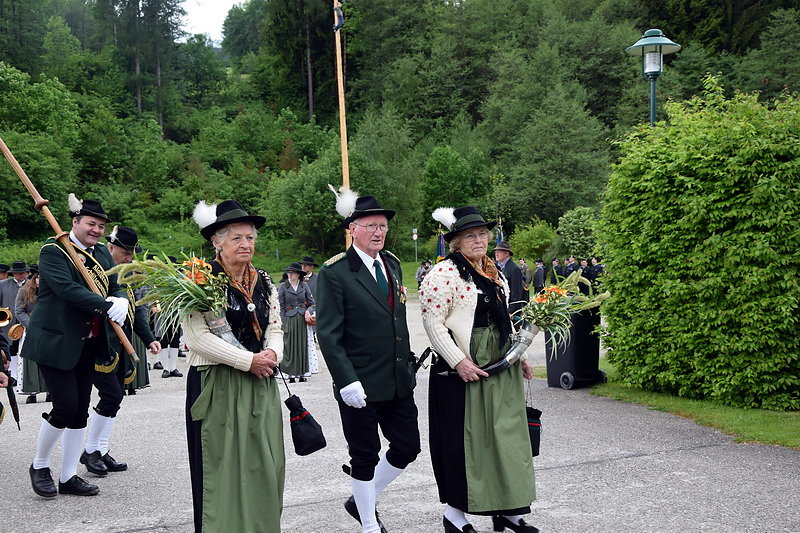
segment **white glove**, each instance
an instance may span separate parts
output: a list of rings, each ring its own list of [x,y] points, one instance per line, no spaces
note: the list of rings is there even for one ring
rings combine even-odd
[[[366,406],[366,394],[360,381],[356,381],[344,387],[340,390],[340,394],[344,403],[353,408],[362,408]]]
[[[128,313],[129,302],[127,298],[113,297],[109,297],[105,300],[112,303],[111,308],[106,312],[111,320],[117,323],[121,326],[125,323]]]

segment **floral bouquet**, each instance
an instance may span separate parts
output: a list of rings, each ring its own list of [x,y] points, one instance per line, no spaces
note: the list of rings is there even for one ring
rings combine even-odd
[[[196,257],[191,257],[178,264],[156,258],[151,260],[135,260],[128,264],[119,265],[110,270],[109,274],[116,274],[125,279],[125,283],[135,288],[145,288],[148,294],[136,302],[137,305],[159,303],[159,321],[165,330],[175,328],[193,312],[201,312],[212,333],[238,347],[239,343],[233,334],[225,316],[228,306],[227,291],[228,278],[224,273],[213,274],[210,264]]]
[[[572,316],[577,313],[600,306],[603,301],[610,297],[609,291],[599,294],[593,294],[590,281],[582,276],[579,270],[574,272],[554,285],[547,286],[520,310],[516,313],[523,324],[521,330],[533,331],[534,326],[539,331],[549,332],[553,340],[551,344],[551,359],[554,355],[558,346],[564,346],[569,340]],[[580,292],[580,284],[588,287],[588,295]]]

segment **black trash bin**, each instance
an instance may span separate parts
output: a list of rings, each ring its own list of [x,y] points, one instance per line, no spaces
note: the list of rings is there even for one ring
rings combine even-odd
[[[545,333],[547,368],[547,381],[549,387],[560,387],[567,390],[579,387],[586,387],[606,381],[605,373],[599,369],[599,336],[594,330],[600,323],[600,313],[595,309],[580,312],[573,316],[569,342],[564,346],[556,347],[556,357],[550,358],[552,339],[549,334]]]

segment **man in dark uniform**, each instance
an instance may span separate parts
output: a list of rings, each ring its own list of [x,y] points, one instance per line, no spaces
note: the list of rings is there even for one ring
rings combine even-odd
[[[0,308],[8,308],[13,315],[15,310],[16,298],[19,290],[26,280],[29,272],[29,269],[24,261],[19,260],[12,263],[12,267],[6,272],[12,276],[4,280],[0,281]],[[10,322],[5,326],[0,329],[0,334],[5,338],[9,345],[9,350],[7,354],[10,360],[10,377],[15,381],[19,378],[18,371],[18,359],[19,339],[13,340],[9,338],[8,334],[11,327],[19,323],[17,317],[13,316]]]
[[[382,251],[390,220],[396,213],[381,207],[373,196],[357,198],[354,208],[336,209],[343,215],[349,212],[343,224],[353,235],[353,247],[326,261],[320,271],[317,288],[318,338],[333,381],[334,395],[338,401],[344,434],[351,459],[349,471],[353,495],[345,504],[346,510],[361,522],[364,533],[384,531],[375,513],[376,502],[384,488],[400,474],[406,466],[415,460],[420,451],[420,437],[417,420],[419,414],[412,395],[416,382],[406,320],[405,296],[400,261],[390,253]],[[389,450],[379,458],[380,446],[379,427],[389,442]]]
[[[544,288],[546,281],[546,269],[542,260],[538,258],[535,262],[536,267],[533,276],[533,283],[535,294],[539,294]]]
[[[509,284],[509,299],[508,312],[512,315],[524,306],[526,301],[524,287],[523,276],[520,267],[516,265],[512,259],[513,253],[508,242],[502,240],[495,248],[494,253],[496,265],[501,269]],[[515,321],[519,318],[515,316]]]
[[[40,281],[37,305],[32,314],[23,348],[23,356],[37,362],[52,399],[52,411],[44,414],[38,437],[36,452],[30,472],[33,490],[42,497],[54,497],[58,494],[93,495],[99,492],[98,487],[85,481],[76,474],[78,462],[83,450],[84,435],[87,422],[95,360],[108,358],[107,317],[123,326],[127,316],[128,301],[115,276],[107,277],[105,270],[113,267],[113,261],[106,247],[97,241],[103,236],[108,217],[97,200],[78,201],[71,193],[69,205],[72,218],[71,245],[100,290],[101,296],[89,290],[66,250],[53,238],[47,240],[40,251]],[[58,441],[62,441],[62,462],[58,493],[50,472],[50,456]]]
[[[552,267],[550,273],[550,280],[551,284],[556,284],[565,277],[564,267],[560,265],[559,258],[553,258],[552,263]]]
[[[574,272],[580,269],[580,266],[575,257],[571,255],[568,259],[566,264],[564,268],[565,276],[568,276]]]
[[[316,288],[318,276],[313,272],[314,268],[320,267],[315,262],[313,258],[309,256],[305,256],[299,263],[305,275],[303,281],[308,285],[312,295],[312,297],[316,297]]]
[[[107,361],[96,362],[92,380],[99,393],[99,401],[92,414],[85,447],[80,459],[90,473],[104,477],[108,472],[117,472],[127,470],[127,463],[118,462],[108,453],[110,439],[123,396],[125,381],[133,379],[134,363],[123,351],[116,336],[109,338],[110,348]],[[127,297],[130,303],[126,325],[123,329],[130,339],[132,330],[137,334],[144,344],[148,346],[153,354],[157,354],[161,348],[149,326],[148,311],[143,305],[136,307],[133,292],[127,288]],[[141,253],[136,232],[131,228],[115,226],[111,234],[106,238],[109,242],[108,249],[115,265],[131,263],[134,252]]]

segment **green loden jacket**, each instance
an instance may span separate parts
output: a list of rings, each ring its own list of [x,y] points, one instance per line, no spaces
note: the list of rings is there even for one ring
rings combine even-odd
[[[404,398],[413,394],[416,378],[412,368],[409,334],[406,321],[405,296],[402,292],[402,274],[399,262],[395,256],[387,252],[380,252],[380,256],[387,268],[394,304],[392,310],[379,292],[377,283],[352,247],[348,251],[326,261],[319,273],[317,284],[317,335],[323,355],[333,379],[334,396],[341,402],[340,389],[359,380],[366,391],[367,402]]]
[[[94,316],[105,318],[111,305],[105,298],[90,291],[77,270],[60,244],[51,238],[46,241],[41,250],[39,259],[40,281],[37,304],[31,316],[22,356],[35,362],[63,370],[74,368],[80,356]],[[102,291],[108,296],[126,297],[125,290],[117,284],[116,276],[107,277],[104,271],[115,266],[108,250],[102,243],[97,243],[94,257],[74,247]]]

